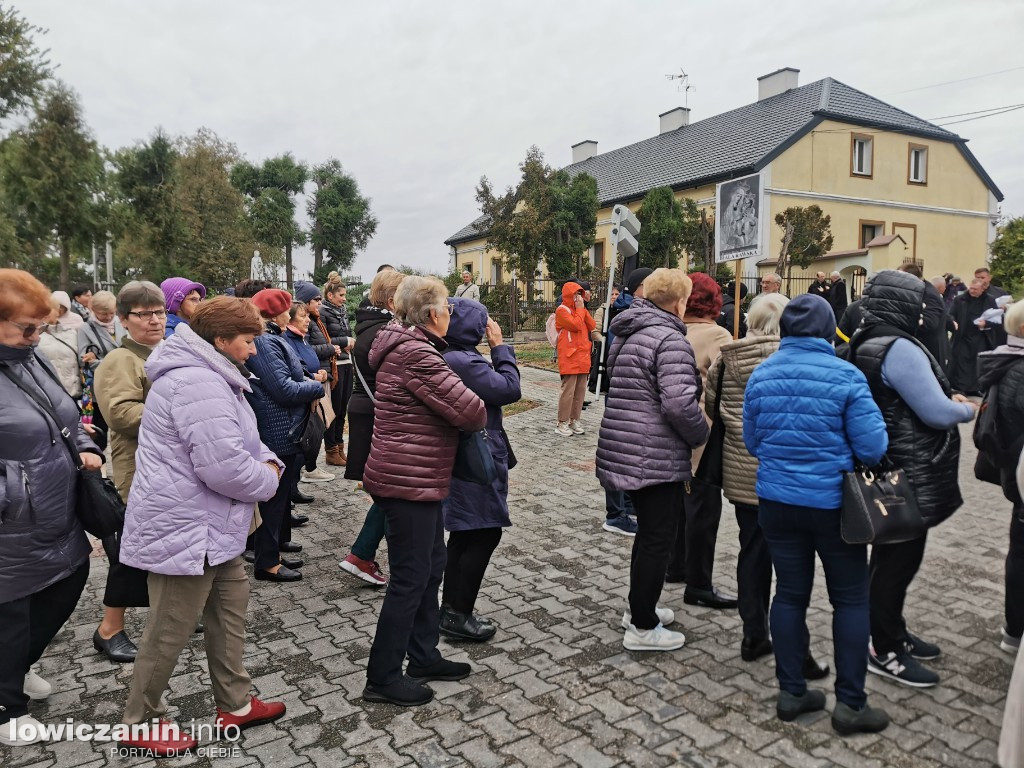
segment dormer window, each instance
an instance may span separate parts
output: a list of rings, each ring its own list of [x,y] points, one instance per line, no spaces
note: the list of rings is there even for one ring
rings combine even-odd
[[[925,185],[927,182],[927,167],[928,151],[927,147],[922,145],[909,144],[908,169],[908,183],[913,184]]]
[[[851,146],[851,175],[871,178],[872,174],[872,161],[873,141],[870,136],[859,134],[853,134]]]

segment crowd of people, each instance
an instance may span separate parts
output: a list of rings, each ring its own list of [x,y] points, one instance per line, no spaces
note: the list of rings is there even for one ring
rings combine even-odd
[[[385,592],[369,657],[363,700],[414,707],[432,700],[431,682],[463,679],[472,667],[442,657],[438,637],[485,643],[501,630],[475,607],[492,556],[511,522],[508,473],[518,462],[502,421],[502,408],[522,397],[516,357],[467,274],[453,297],[437,278],[404,275],[383,264],[350,325],[346,283],[333,272],[322,287],[300,280],[291,292],[251,279],[216,297],[187,277],[128,282],[119,292],[50,291],[26,272],[0,269],[0,467],[0,559],[17,566],[0,571],[0,695],[0,744],[23,745],[17,725],[32,721],[28,703],[51,693],[34,666],[80,600],[88,573],[89,544],[74,502],[78,472],[107,468],[126,507],[123,528],[101,542],[110,564],[92,645],[114,663],[135,662],[123,724],[165,723],[160,733],[133,733],[121,743],[172,755],[196,743],[166,719],[168,681],[190,634],[203,633],[216,707],[215,726],[249,728],[282,717],[286,705],[256,698],[242,660],[251,577],[273,589],[303,579],[301,549],[291,533],[309,520],[295,506],[314,500],[310,488],[336,478],[318,460],[360,483],[372,502],[340,569]],[[788,300],[778,275],[767,275],[745,312],[709,275],[672,269],[635,269],[594,317],[586,280],[566,280],[553,318],[560,378],[555,434],[566,439],[585,434],[582,417],[588,383],[606,399],[597,442],[596,473],[606,499],[605,531],[633,537],[622,645],[630,651],[672,651],[686,643],[675,610],[661,603],[664,583],[684,583],[683,603],[741,614],[740,656],[746,663],[774,655],[779,688],[775,712],[785,722],[826,707],[825,693],[807,684],[832,672],[811,656],[806,616],[818,556],[834,613],[835,704],[831,722],[839,734],[882,731],[889,716],[866,702],[867,672],[919,689],[939,684],[939,675],[922,664],[942,650],[909,629],[903,614],[908,590],[925,556],[927,533],[900,544],[847,544],[840,529],[844,470],[888,460],[905,470],[928,531],[960,508],[958,425],[976,418],[979,394],[998,410],[1007,449],[986,458],[1014,512],[1009,528],[1003,649],[1015,654],[1024,630],[1024,509],[1017,477],[1024,432],[1024,307],[993,287],[985,269],[965,289],[952,275],[927,282],[912,266],[875,274],[852,305],[840,273],[819,274],[806,293]],[[712,575],[724,497],[733,505],[740,534],[735,596],[716,587]],[[149,609],[137,645],[124,628],[128,608]],[[474,450],[486,453],[486,478],[462,467]],[[377,559],[387,539],[387,576]]]

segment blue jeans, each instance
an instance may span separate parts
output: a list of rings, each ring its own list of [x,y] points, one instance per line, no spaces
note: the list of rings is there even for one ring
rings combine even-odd
[[[849,545],[842,540],[840,532],[840,510],[812,508],[759,499],[759,522],[769,548],[777,579],[776,594],[772,604],[770,620],[776,661],[776,673],[781,689],[798,696],[804,694],[808,686],[801,670],[808,651],[806,613],[813,586],[815,552],[822,561],[830,601],[833,607],[833,636],[836,670],[836,697],[855,710],[866,704],[865,683],[870,626],[869,619],[867,545]]]

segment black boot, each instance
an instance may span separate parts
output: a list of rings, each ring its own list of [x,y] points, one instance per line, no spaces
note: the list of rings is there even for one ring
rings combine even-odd
[[[450,638],[480,642],[488,640],[494,636],[496,630],[493,625],[483,624],[472,615],[450,611],[442,614],[439,627],[440,632]]]

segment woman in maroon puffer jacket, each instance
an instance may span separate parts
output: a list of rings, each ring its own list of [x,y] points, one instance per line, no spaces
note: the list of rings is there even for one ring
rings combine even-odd
[[[465,386],[442,358],[451,312],[444,284],[435,278],[408,276],[402,281],[394,296],[396,321],[379,331],[369,353],[369,365],[376,370],[374,424],[370,452],[363,474],[364,487],[384,512],[391,574],[369,659],[363,699],[409,706],[423,704],[433,698],[433,691],[423,683],[432,680],[460,680],[470,673],[469,664],[445,661],[437,649],[439,621],[438,590],[446,563],[442,502],[448,495],[460,430],[481,430],[486,424],[486,408],[482,400]],[[401,669],[406,655],[410,659],[406,676]]]

